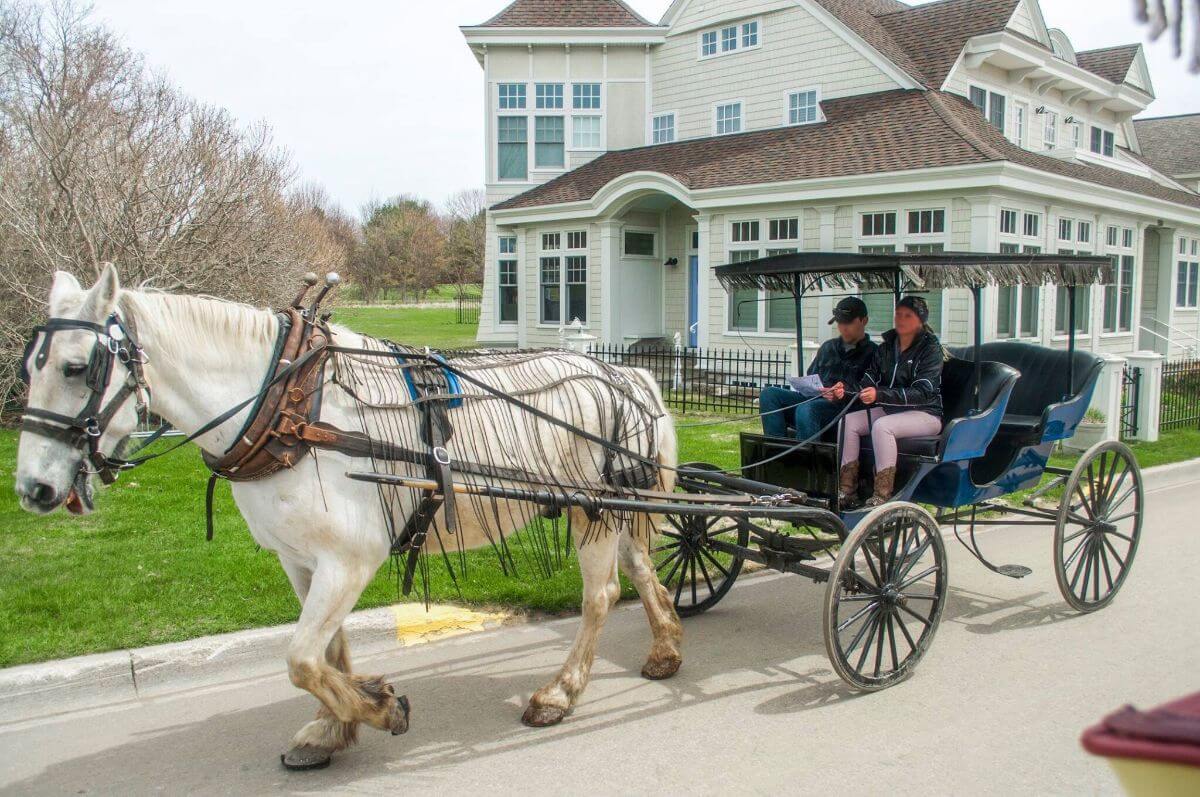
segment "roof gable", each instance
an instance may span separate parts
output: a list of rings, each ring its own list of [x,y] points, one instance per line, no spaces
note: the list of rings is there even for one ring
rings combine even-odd
[[[655,25],[639,15],[621,0],[515,0],[488,21],[476,27],[514,27],[521,28],[544,27],[564,28],[651,27]]]
[[[975,36],[999,31],[1006,28],[1021,0],[943,0],[938,2],[878,16],[878,21],[894,41],[910,54],[917,68],[930,88],[941,88],[969,39]]]
[[[1169,175],[1189,175],[1200,174],[1200,113],[1177,116],[1132,120],[1141,149],[1141,156],[1160,172]]]
[[[1048,29],[1044,20],[1040,6],[1037,0],[1021,0],[1014,9],[1006,27],[1022,35],[1039,42],[1048,48],[1052,47]]]
[[[1124,82],[1140,49],[1140,44],[1130,44],[1077,52],[1076,57],[1078,66],[1111,82],[1120,84]]]

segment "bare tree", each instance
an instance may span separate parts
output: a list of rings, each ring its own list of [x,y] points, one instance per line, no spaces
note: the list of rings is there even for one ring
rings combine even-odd
[[[463,298],[466,286],[482,282],[486,232],[486,205],[483,191],[475,189],[462,191],[450,197],[447,203],[448,227],[443,273],[444,281],[454,285],[459,299]]]
[[[195,102],[152,71],[110,32],[90,22],[87,10],[65,1],[44,8],[15,0],[0,0],[0,397],[11,398],[20,344],[42,308],[53,270],[65,269],[90,282],[103,260],[116,263],[126,283],[197,292],[261,303],[279,300],[294,290],[295,274],[338,267],[345,262],[352,230],[326,199],[303,191],[288,196],[294,170],[286,154],[274,145],[266,126],[241,127],[223,110]]]
[[[383,203],[373,203],[364,208],[362,243],[351,258],[350,269],[353,280],[361,289],[365,300],[374,300],[381,291],[392,288],[399,290],[402,299],[410,297],[419,299],[440,281],[445,243],[445,232],[443,222],[429,202],[406,194]]]

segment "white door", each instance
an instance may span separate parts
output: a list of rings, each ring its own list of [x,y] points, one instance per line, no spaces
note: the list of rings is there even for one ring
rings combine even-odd
[[[616,276],[618,304],[613,310],[622,340],[616,342],[627,344],[641,338],[663,336],[662,266],[657,258],[635,258],[623,257],[619,262],[618,272]]]

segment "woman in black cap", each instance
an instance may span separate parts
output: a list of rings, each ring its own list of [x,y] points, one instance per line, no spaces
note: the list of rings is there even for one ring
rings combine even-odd
[[[893,329],[886,332],[863,379],[859,399],[868,409],[850,413],[845,417],[842,463],[840,475],[840,496],[843,510],[856,501],[861,437],[870,433],[875,463],[874,494],[865,504],[876,507],[890,498],[895,488],[898,438],[939,435],[942,424],[941,375],[945,352],[928,323],[929,309],[924,298],[910,295],[900,300],[896,306]]]

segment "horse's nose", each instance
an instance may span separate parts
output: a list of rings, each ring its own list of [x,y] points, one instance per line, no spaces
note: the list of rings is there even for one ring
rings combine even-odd
[[[43,506],[53,506],[56,498],[56,490],[49,484],[31,479],[26,479],[18,483],[17,488],[18,495],[25,498],[31,502]]]

